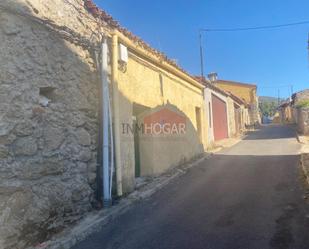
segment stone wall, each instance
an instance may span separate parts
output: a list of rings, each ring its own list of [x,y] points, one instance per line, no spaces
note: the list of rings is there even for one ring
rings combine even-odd
[[[25,248],[32,243],[46,239],[50,233],[57,231],[67,223],[75,221],[92,208],[91,204],[94,200],[94,194],[96,175],[98,124],[98,76],[92,54],[87,50],[62,39],[42,25],[34,22],[27,18],[0,9],[0,153],[0,248]],[[17,10],[28,11],[28,6],[15,2],[8,3]],[[55,1],[46,1],[45,7]],[[78,27],[81,22],[75,22],[74,27]],[[42,2],[35,11],[39,12]],[[61,11],[69,10],[67,6]]]
[[[0,5],[0,182],[0,249],[20,249],[47,239],[49,235],[63,228],[65,224],[76,221],[92,208],[95,199],[99,122],[99,81],[93,47],[88,47],[88,43],[97,44],[103,31],[111,31],[104,24],[99,23],[84,9],[83,0],[55,0],[51,1],[33,0],[1,0]],[[132,122],[132,116],[137,116],[141,108],[156,108],[157,106],[170,104],[176,106],[185,115],[192,126],[193,135],[188,137],[182,151],[174,151],[172,146],[163,152],[169,157],[164,159],[166,163],[163,170],[190,159],[203,151],[207,144],[207,124],[204,116],[203,89],[199,88],[163,69],[129,52],[129,62],[125,71],[119,73],[120,122]],[[133,137],[121,137],[122,180],[125,193],[134,189],[135,163]],[[203,129],[198,132],[196,108],[200,110]],[[160,165],[162,159],[158,153],[153,153],[156,163]],[[74,39],[68,39],[67,34],[74,35]],[[55,31],[54,26],[62,31]]]
[[[258,102],[255,103],[250,105],[248,110],[249,120],[248,125],[259,124],[260,122],[259,111]]]
[[[279,111],[280,119],[281,119],[281,123],[287,124],[291,124],[295,123],[295,121],[293,113],[293,108],[289,105],[287,106],[281,107]]]
[[[298,132],[304,135],[309,135],[309,108],[298,108],[297,113],[297,124]]]
[[[295,93],[293,97],[294,103],[295,107],[296,106],[300,103],[305,100],[309,100],[309,89],[305,89],[305,90]]]

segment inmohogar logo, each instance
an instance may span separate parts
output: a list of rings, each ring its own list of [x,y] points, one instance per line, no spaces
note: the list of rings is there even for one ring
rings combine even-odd
[[[124,123],[122,125],[122,133],[125,134],[134,133],[138,132],[140,136],[141,135],[150,135],[154,136],[167,135],[182,135],[186,133],[186,117],[182,115],[177,112],[172,110],[167,107],[163,107],[157,111],[145,115],[139,120],[132,124]]]

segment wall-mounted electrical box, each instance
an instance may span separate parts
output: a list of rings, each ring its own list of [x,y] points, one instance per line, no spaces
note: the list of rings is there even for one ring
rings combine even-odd
[[[122,44],[119,44],[119,61],[123,63],[128,63],[128,51],[127,47]]]

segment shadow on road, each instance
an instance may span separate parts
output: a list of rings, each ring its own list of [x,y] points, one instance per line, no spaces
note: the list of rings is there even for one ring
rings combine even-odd
[[[272,124],[268,125],[264,125],[259,129],[255,131],[249,132],[248,135],[242,140],[260,140],[267,139],[269,140],[274,139],[278,139],[295,138],[295,130],[293,125],[275,125]]]
[[[171,248],[184,249],[207,249],[309,249],[309,238],[307,234],[309,226],[306,216],[308,212],[308,207],[303,197],[306,191],[303,187],[300,177],[299,157],[298,153],[299,147],[294,136],[294,130],[288,126],[269,125],[249,134],[246,139],[231,147],[214,154],[209,159],[190,169],[182,177],[178,178],[153,195],[151,199],[141,201],[127,212],[74,248],[79,249],[100,249],[103,245],[108,249],[167,249]]]
[[[309,249],[309,238],[306,234],[309,229],[309,225],[305,218],[308,210],[303,198],[304,190],[300,183],[298,161],[298,155],[265,156],[243,155],[225,155],[215,154],[209,159],[190,169],[188,173],[177,179],[153,195],[151,199],[142,201],[98,232],[74,248],[79,249],[99,249],[103,245],[108,249],[142,249],[146,248],[163,249],[173,248],[184,249],[190,248],[195,249],[213,248],[218,249],[262,249],[266,248],[277,249]]]

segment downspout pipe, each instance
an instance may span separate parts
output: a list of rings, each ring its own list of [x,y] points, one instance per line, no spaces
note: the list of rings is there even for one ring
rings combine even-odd
[[[110,126],[109,117],[109,98],[108,75],[108,47],[107,42],[105,37],[101,45],[101,84],[102,84],[101,88],[103,101],[102,102],[103,106],[102,107],[102,112],[103,136],[103,141],[102,152],[103,156],[102,165],[103,169],[102,171],[103,175],[102,180],[103,178],[103,206],[108,207],[112,205],[112,200],[110,190],[110,168],[109,164],[110,160],[109,139],[110,135],[109,133],[110,129],[109,124]]]
[[[113,34],[112,39],[112,72],[111,76],[112,80],[113,100],[114,133],[115,160],[116,168],[116,176],[117,196],[119,197],[123,195],[122,180],[122,168],[121,153],[121,149],[120,142],[121,144],[120,129],[121,125],[120,124],[119,100],[118,77],[118,36],[115,34]]]
[[[109,192],[110,190],[110,196],[112,196],[113,179],[114,171],[114,136],[113,129],[112,110],[110,101],[110,97],[108,101],[109,107],[109,119],[110,137],[110,158],[111,156],[110,165],[110,187]]]

